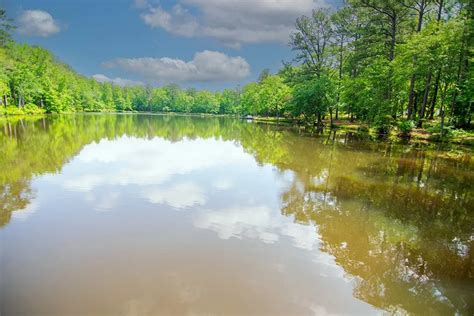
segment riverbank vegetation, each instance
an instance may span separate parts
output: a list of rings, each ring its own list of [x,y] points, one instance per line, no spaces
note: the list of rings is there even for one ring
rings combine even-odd
[[[395,133],[402,137],[409,137],[415,129],[420,133],[428,132],[432,138],[446,137],[472,129],[474,82],[472,67],[474,28],[474,4],[465,0],[352,0],[336,11],[321,9],[313,11],[312,15],[299,17],[289,43],[297,58],[286,64],[276,75],[264,70],[256,81],[239,88],[213,92],[205,90],[183,89],[176,85],[160,87],[142,86],[120,86],[109,83],[101,83],[78,74],[45,49],[13,42],[9,34],[15,22],[8,20],[5,10],[0,10],[0,114],[28,114],[62,112],[134,111],[223,114],[280,117],[319,127],[353,124],[370,128],[380,134]]]

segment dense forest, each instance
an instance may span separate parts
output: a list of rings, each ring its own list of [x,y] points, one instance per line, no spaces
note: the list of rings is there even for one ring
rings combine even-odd
[[[415,126],[421,128],[427,120],[443,131],[447,128],[470,128],[473,112],[474,79],[473,75],[474,3],[468,0],[352,0],[336,11],[324,9],[313,10],[312,15],[298,17],[289,44],[297,58],[285,64],[277,74],[272,74],[267,70],[262,71],[257,81],[238,89],[227,89],[217,92],[192,89],[182,89],[175,84],[162,87],[142,86],[120,86],[109,83],[101,83],[78,74],[45,49],[15,42],[10,38],[15,22],[9,19],[5,10],[0,9],[0,113],[11,114],[52,112],[137,111],[253,115],[295,118],[320,126],[342,119],[368,123],[384,134],[395,126],[406,134]]]

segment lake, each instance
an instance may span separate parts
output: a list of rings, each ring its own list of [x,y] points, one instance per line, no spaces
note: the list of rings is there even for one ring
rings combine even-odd
[[[85,114],[53,116],[0,122],[0,315],[41,314],[151,315],[162,314],[303,315],[407,313],[441,315],[474,313],[474,166],[471,148],[442,147],[438,144],[400,144],[373,141],[363,136],[342,131],[318,136],[297,128],[241,121],[237,119],[127,114]]]

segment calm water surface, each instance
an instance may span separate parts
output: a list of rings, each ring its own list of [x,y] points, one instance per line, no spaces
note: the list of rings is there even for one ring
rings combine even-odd
[[[70,314],[115,315],[198,314],[310,315],[405,313],[440,315],[474,313],[474,215],[473,202],[474,169],[471,150],[464,148],[436,149],[428,146],[379,143],[342,133],[312,137],[298,130],[229,119],[139,115],[71,115],[0,123],[0,315]]]

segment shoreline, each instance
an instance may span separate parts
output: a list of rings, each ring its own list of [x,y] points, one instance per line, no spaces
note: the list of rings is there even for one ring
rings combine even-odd
[[[370,137],[373,141],[391,142],[422,143],[441,143],[474,147],[474,130],[465,131],[466,135],[454,136],[448,137],[442,140],[436,137],[437,133],[430,133],[427,128],[418,129],[414,128],[409,137],[401,136],[395,126],[388,135],[379,136],[373,127],[361,122],[340,119],[333,121],[333,128],[329,128],[330,120],[323,120],[322,134],[326,134],[328,131],[339,130],[347,132],[351,132]],[[226,114],[198,113],[162,112],[129,111],[123,112],[114,112],[110,111],[98,112],[90,111],[92,112],[74,112],[52,113],[14,114],[6,114],[0,115],[0,121],[5,120],[37,119],[50,116],[63,115],[146,115],[169,116],[223,118],[230,118],[253,122],[259,124],[279,125],[297,128],[302,128],[312,134],[318,129],[314,126],[294,118],[255,116],[250,119],[245,118],[240,115]]]

